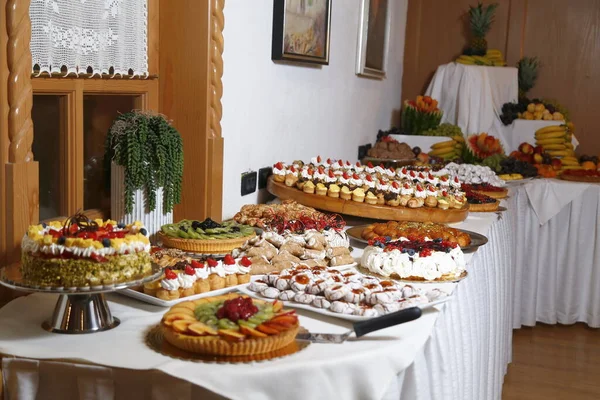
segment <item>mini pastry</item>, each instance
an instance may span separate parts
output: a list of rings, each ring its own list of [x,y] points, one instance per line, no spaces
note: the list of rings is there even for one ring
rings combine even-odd
[[[296,292],[292,290],[285,290],[280,292],[278,299],[284,301],[292,301],[294,298],[296,294]]]
[[[143,292],[151,296],[156,297],[156,295],[157,291],[161,288],[160,284],[161,280],[159,278],[159,280],[151,282],[145,283],[143,286]]]
[[[353,201],[361,203],[364,202],[365,198],[365,193],[363,189],[361,188],[357,188],[353,191],[352,195],[352,199]]]
[[[349,255],[342,255],[331,258],[330,262],[331,266],[338,266],[352,264],[355,262],[353,257],[352,256],[348,254]]]
[[[334,198],[339,198],[340,196],[340,187],[336,184],[331,184],[329,187],[328,192],[328,196]]]
[[[298,171],[295,169],[293,165],[288,169],[286,176],[285,174],[285,185],[289,187],[295,186],[299,179],[298,176]]]
[[[238,283],[237,275],[238,271],[238,268],[235,260],[229,253],[224,257],[222,265],[226,272],[225,281],[225,287],[236,286]]]
[[[330,307],[331,303],[331,302],[326,299],[325,297],[321,296],[315,296],[314,301],[313,299],[312,305],[318,308],[328,309]]]
[[[237,261],[238,271],[237,278],[238,284],[244,284],[250,282],[250,275],[252,264],[251,260],[245,256]]]
[[[363,301],[365,297],[365,290],[362,288],[353,288],[355,289],[350,289],[350,291],[345,295],[344,300],[350,303],[357,303],[357,304]]]
[[[310,249],[319,250],[319,251],[324,250],[327,244],[327,240],[324,235],[319,232],[315,231],[310,231],[305,234],[306,248]]]
[[[372,191],[368,191],[366,194],[365,199],[364,199],[367,204],[375,205],[378,201],[377,197]]]
[[[374,309],[378,311],[381,314],[386,314],[395,312],[400,310],[400,304],[397,302],[392,302],[388,303],[379,303],[375,305],[374,304]]]
[[[205,293],[211,291],[210,283],[208,279],[210,274],[209,269],[205,264],[196,260],[191,260],[190,266],[193,268],[196,277],[196,281],[194,284],[194,293],[196,294]]]
[[[426,190],[425,206],[433,208],[437,207],[438,200],[437,199],[437,190],[431,185],[429,185]]]
[[[326,256],[326,252],[323,250],[305,249],[303,255],[299,258],[306,260],[315,259],[319,260],[323,260]]]
[[[311,279],[308,275],[304,274],[297,274],[291,279],[291,283],[290,285],[292,290],[296,292],[304,292],[308,284],[310,283]]]
[[[318,280],[313,282],[308,285],[307,285],[306,289],[307,293],[314,295],[321,295],[324,291],[330,284],[330,283],[323,279],[322,280]]]
[[[315,185],[311,182],[313,181],[308,181],[304,183],[303,188],[304,193],[310,194],[314,194],[315,192]]]
[[[193,268],[189,264],[185,268],[184,272],[178,274],[178,279],[180,286],[180,297],[186,297],[191,296],[195,294],[195,287],[194,287],[196,279],[195,272]]]
[[[296,186],[299,190],[303,190],[304,185],[308,182],[312,180],[313,170],[309,168],[305,167],[304,167],[301,172],[298,181],[296,182]]]
[[[290,255],[295,257],[299,257],[303,255],[305,251],[305,248],[300,244],[296,242],[289,241],[279,248],[279,255],[281,255],[281,253],[285,253],[290,254]]]
[[[322,196],[328,195],[327,194],[328,189],[323,183],[319,182],[316,186],[316,194]]]
[[[365,305],[366,306],[357,307],[354,311],[354,315],[358,315],[366,317],[371,317],[371,318],[380,316],[381,315],[373,306]]]
[[[160,299],[165,300],[174,300],[180,298],[180,292],[179,290],[180,286],[178,276],[175,272],[168,268],[165,271],[165,278],[161,282],[161,288],[157,290],[156,296]]]
[[[348,186],[343,186],[340,191],[340,197],[344,200],[351,200],[352,198],[352,193],[349,188]]]
[[[261,291],[269,287],[269,285],[266,281],[262,280],[256,280],[252,282],[251,282],[249,286],[247,287],[251,290],[255,292],[263,292]]]
[[[275,281],[279,278],[280,274],[280,272],[271,272],[266,275],[266,280],[269,285],[274,285]]]
[[[292,276],[290,275],[282,275],[277,278],[274,282],[274,287],[281,291],[290,289],[290,285]]]
[[[407,206],[408,205],[408,201],[412,199],[413,198],[414,190],[411,185],[407,182],[405,182],[400,192],[400,194],[399,205],[403,206]]]
[[[356,307],[354,304],[347,303],[343,301],[333,301],[331,304],[330,309],[331,311],[342,314],[353,314]]]
[[[437,207],[441,209],[446,210],[450,207],[450,204],[447,193],[444,189],[439,197],[438,195],[437,202]]]
[[[395,180],[390,186],[389,192],[384,195],[384,198],[387,205],[392,206],[398,206],[400,203],[399,195],[400,189],[399,185]]]
[[[280,291],[279,289],[272,287],[267,287],[267,288],[261,291],[260,294],[265,297],[269,298],[276,299],[279,297]]]
[[[280,183],[285,181],[286,173],[285,168],[281,162],[279,162],[274,165],[272,170],[273,172],[273,176],[275,181]]]
[[[394,297],[392,293],[388,292],[384,290],[370,293],[370,294],[366,296],[366,301],[367,303],[372,305],[381,304],[386,304],[391,302],[394,301]]]
[[[349,288],[345,285],[341,284],[337,284],[329,287],[325,289],[324,294],[326,298],[330,301],[334,301],[338,300],[343,299],[348,292],[349,292]]]
[[[426,194],[425,190],[423,188],[420,184],[417,184],[415,190],[414,198],[410,199],[407,204],[408,208],[419,208],[423,206],[425,202]]]
[[[363,181],[363,185],[362,187],[363,189],[366,193],[371,192],[375,193],[375,186],[376,184],[372,177],[369,175],[367,175]]]
[[[353,174],[349,181],[349,187],[351,191],[353,191],[358,188],[362,188],[363,184],[363,181],[357,173]]]
[[[325,177],[325,184],[328,188],[331,185],[336,183],[338,179],[333,170],[329,169]]]
[[[222,263],[211,258],[207,258],[207,264],[210,269],[210,274],[208,279],[210,284],[211,290],[216,290],[224,288],[226,283],[225,276],[226,278],[226,273],[222,265]]]

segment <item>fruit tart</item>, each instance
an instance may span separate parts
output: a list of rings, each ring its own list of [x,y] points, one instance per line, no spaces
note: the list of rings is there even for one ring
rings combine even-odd
[[[469,204],[469,212],[493,212],[498,210],[500,203],[500,201],[496,199],[474,191],[467,191],[465,192],[467,200]]]
[[[251,298],[247,296],[232,293],[224,295],[183,302],[172,307],[163,317],[161,323],[166,341],[177,348],[187,351],[206,355],[227,356],[253,355],[267,353],[281,349],[293,342],[299,330],[298,318],[294,310],[283,310],[281,301],[268,302]]]
[[[487,196],[496,199],[501,199],[506,198],[508,194],[508,190],[506,188],[494,186],[488,183],[470,184],[463,183],[461,186],[461,190],[465,192],[469,191],[473,191]]]
[[[202,222],[194,220],[183,220],[177,223],[163,225],[158,235],[164,246],[199,253],[205,253],[209,254],[226,253],[241,245],[249,239],[255,236],[255,231],[251,226],[239,224],[233,221],[228,221],[220,224],[208,218]]]

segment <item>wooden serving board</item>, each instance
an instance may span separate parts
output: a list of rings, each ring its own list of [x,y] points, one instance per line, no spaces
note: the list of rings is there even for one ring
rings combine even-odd
[[[275,182],[270,176],[267,186],[267,190],[272,194],[284,200],[290,199],[304,205],[335,213],[351,215],[360,217],[385,220],[428,222],[449,223],[463,222],[467,217],[469,209],[468,205],[461,209],[455,209],[443,210],[439,208],[432,208],[424,207],[413,209],[401,206],[395,207],[384,205],[373,205],[365,203],[361,203],[343,199],[304,193],[295,187],[289,187],[282,183]]]

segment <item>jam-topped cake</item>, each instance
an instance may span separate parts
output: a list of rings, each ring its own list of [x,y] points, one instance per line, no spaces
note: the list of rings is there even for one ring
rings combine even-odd
[[[233,293],[183,302],[174,306],[163,316],[161,325],[167,342],[183,350],[207,355],[228,356],[253,355],[267,353],[280,349],[288,345],[294,340],[299,329],[298,319],[294,310],[283,310],[281,301],[270,302],[254,299],[247,296]]]
[[[506,188],[494,186],[488,183],[471,184],[467,184],[463,183],[461,186],[461,190],[465,192],[477,192],[492,198],[499,199],[506,198],[508,194],[508,190]]]
[[[365,248],[361,261],[363,267],[379,275],[396,279],[420,281],[442,281],[455,280],[463,274],[466,265],[463,253],[458,244],[440,239],[420,241],[402,240],[387,242],[382,238],[377,238],[369,241],[369,246]]]
[[[128,281],[147,274],[151,271],[150,244],[146,230],[139,221],[129,225],[121,224],[111,220],[91,220],[82,214],[77,214],[64,221],[54,221],[30,226],[22,241],[22,272],[23,280],[32,285],[60,287],[76,287],[93,286]]]

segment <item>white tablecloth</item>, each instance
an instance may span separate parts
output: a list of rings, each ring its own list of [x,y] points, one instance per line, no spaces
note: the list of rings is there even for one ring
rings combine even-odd
[[[510,237],[510,213],[506,212],[500,222],[494,213],[477,215],[460,225],[467,229],[490,235],[490,242],[468,261],[470,277],[460,283],[454,299],[440,311],[428,310],[419,320],[375,333],[363,339],[339,345],[312,344],[309,348],[291,357],[253,365],[222,365],[182,362],[155,353],[143,344],[143,334],[148,327],[158,322],[165,310],[116,296],[111,297],[111,309],[123,322],[117,329],[92,335],[72,336],[53,335],[42,331],[39,325],[52,312],[53,298],[41,300],[45,295],[34,295],[15,300],[0,310],[0,353],[16,355],[18,359],[5,358],[3,362],[7,393],[10,399],[28,398],[27,393],[37,393],[40,398],[54,398],[49,394],[61,392],[63,399],[107,399],[116,398],[189,399],[201,393],[200,386],[227,397],[238,399],[332,399],[365,399],[398,398],[469,399],[500,399],[503,376],[510,358],[511,329],[510,316],[510,283],[512,244]],[[348,324],[301,311],[301,324],[314,332],[342,332]],[[22,358],[84,360],[104,367],[21,359]],[[158,370],[183,380],[175,381],[155,372],[132,370]],[[81,371],[81,374],[61,374],[65,372]]]
[[[587,323],[591,327],[600,328],[600,184],[573,183],[555,180],[534,180],[513,191],[509,206],[516,214],[517,224],[515,232],[517,242],[514,281],[514,328],[524,325],[533,326],[538,321],[550,324],[572,324],[579,321]],[[557,194],[572,199],[558,209],[552,207],[553,215],[542,226],[535,210],[544,209],[545,205],[553,206],[551,197]],[[544,193],[554,193],[544,200],[544,196],[531,197],[533,191]]]
[[[496,136],[500,136],[503,126],[499,118],[503,104],[507,102],[516,102],[518,95],[518,70],[513,67],[488,67],[464,65],[453,62],[439,66],[427,90],[426,94],[439,101],[440,107],[444,113],[442,122],[447,122],[457,125],[462,129],[464,134],[471,134],[485,132]]]

